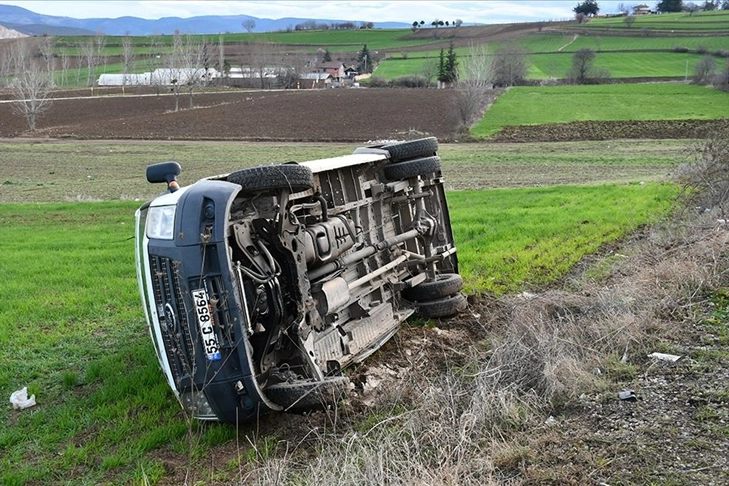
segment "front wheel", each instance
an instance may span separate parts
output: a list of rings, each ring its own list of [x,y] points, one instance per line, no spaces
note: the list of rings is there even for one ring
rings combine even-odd
[[[264,391],[267,397],[275,403],[283,407],[285,411],[300,413],[317,409],[323,409],[340,401],[346,394],[349,389],[350,382],[348,378],[343,376],[326,377],[323,381],[299,381],[291,383],[285,382],[269,386]]]
[[[259,192],[276,191],[284,189],[294,192],[298,192],[312,188],[314,183],[312,170],[307,167],[296,164],[281,164],[277,165],[262,166],[244,169],[232,173],[227,176],[228,181],[242,186],[244,192],[252,193]]]

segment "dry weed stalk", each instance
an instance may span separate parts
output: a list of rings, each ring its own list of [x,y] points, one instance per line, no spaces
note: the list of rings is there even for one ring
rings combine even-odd
[[[721,141],[711,140],[701,154],[710,154],[712,171],[695,174],[686,194],[689,205],[701,200],[702,212],[683,212],[681,219],[645,229],[642,236],[605,260],[609,269],[594,277],[587,267],[573,273],[566,286],[571,290],[547,290],[537,295],[525,294],[481,301],[474,324],[482,326],[492,345],[488,351],[474,343],[442,372],[422,364],[420,352],[403,381],[383,395],[369,417],[379,418],[365,429],[318,430],[316,459],[302,464],[289,463],[262,464],[266,478],[289,478],[290,484],[305,485],[333,484],[354,485],[518,484],[532,453],[523,441],[525,431],[542,431],[545,418],[560,403],[573,403],[577,396],[604,388],[604,378],[594,371],[623,356],[640,356],[678,328],[696,320],[700,308],[714,291],[729,284],[729,227],[716,221],[725,215],[724,205],[729,199],[729,159],[729,142],[723,150],[715,149]],[[727,164],[720,179],[712,180],[716,164]]]

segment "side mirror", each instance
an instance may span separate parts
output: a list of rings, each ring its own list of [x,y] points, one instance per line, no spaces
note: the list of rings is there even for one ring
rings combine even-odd
[[[176,178],[181,172],[181,167],[177,162],[169,161],[148,166],[146,170],[146,176],[149,183],[166,183],[170,192],[174,192],[179,189],[179,185],[177,182]]]

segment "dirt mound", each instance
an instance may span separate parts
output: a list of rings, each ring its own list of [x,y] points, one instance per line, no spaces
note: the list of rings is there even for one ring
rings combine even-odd
[[[694,138],[716,130],[721,126],[722,120],[667,120],[663,121],[613,121],[595,122],[585,121],[544,125],[522,126],[507,126],[488,140],[497,142],[546,142],[596,140],[629,139],[679,139]]]

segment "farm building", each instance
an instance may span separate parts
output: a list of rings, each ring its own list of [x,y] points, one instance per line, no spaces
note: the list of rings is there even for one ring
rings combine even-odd
[[[206,84],[215,78],[219,77],[220,73],[216,70],[212,68],[207,69],[199,68],[182,68],[176,69],[160,68],[151,72],[147,72],[140,74],[102,74],[97,81],[97,85],[102,86],[145,85],[172,85],[175,79],[180,86],[192,82]]]
[[[240,78],[276,78],[281,71],[288,68],[268,66],[266,67],[257,68],[243,67],[245,68],[237,67],[232,68],[223,76],[226,77],[239,79]]]
[[[357,74],[356,69],[350,66],[349,67],[340,62],[326,62],[318,65],[316,69],[316,72],[329,74],[335,81],[341,81],[348,78],[353,78]]]
[[[145,85],[151,85],[150,78],[151,73],[143,73],[141,74],[101,74],[97,82],[97,86],[120,86],[124,85],[128,86]]]
[[[653,13],[653,12],[648,5],[642,4],[640,4],[633,7],[633,14],[636,15],[644,15]]]

